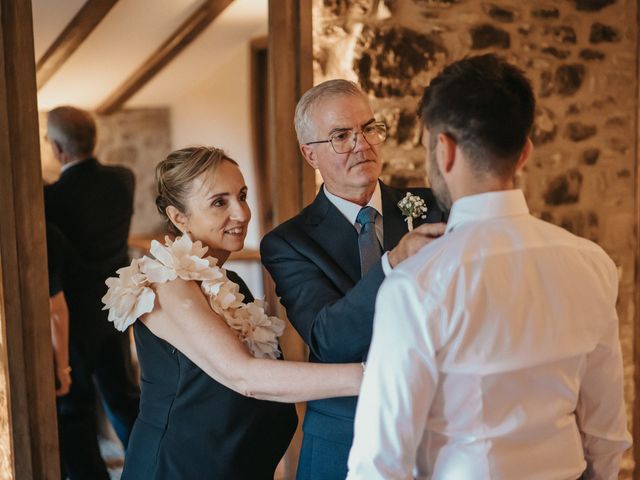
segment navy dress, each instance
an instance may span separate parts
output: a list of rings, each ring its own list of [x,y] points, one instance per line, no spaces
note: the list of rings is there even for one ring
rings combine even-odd
[[[141,321],[134,323],[135,340],[141,369],[141,397],[140,412],[134,426],[127,450],[122,480],[189,480],[193,479],[230,480],[273,480],[276,467],[286,450],[295,431],[297,420],[294,405],[247,398],[215,381],[173,346],[153,334]],[[227,271],[229,279],[239,284],[246,301],[254,300],[244,282],[233,272]]]

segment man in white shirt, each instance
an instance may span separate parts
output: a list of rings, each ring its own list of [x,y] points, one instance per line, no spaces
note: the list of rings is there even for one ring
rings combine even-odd
[[[514,174],[525,163],[533,148],[529,137],[536,105],[530,84],[520,70],[491,54],[462,60],[445,68],[425,90],[420,107],[427,158],[427,172],[440,207],[452,207],[445,235],[396,267],[386,278],[377,296],[372,343],[355,419],[355,440],[349,456],[349,479],[536,479],[617,478],[621,455],[630,445],[623,400],[623,376],[616,308],[618,279],[615,265],[598,245],[530,216],[522,191],[514,189]]]

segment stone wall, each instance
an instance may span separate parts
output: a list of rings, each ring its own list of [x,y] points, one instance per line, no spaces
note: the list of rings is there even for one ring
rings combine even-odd
[[[519,180],[534,214],[597,242],[606,250],[618,265],[620,277],[618,309],[624,359],[629,426],[632,426],[632,407],[635,395],[633,345],[634,340],[636,224],[635,207],[636,192],[637,40],[637,2],[632,0],[544,0],[533,2],[517,0],[474,1],[470,0],[313,0],[314,82],[340,77],[356,80],[370,96],[375,111],[388,125],[391,137],[384,147],[384,180],[399,186],[424,184],[424,152],[419,143],[420,127],[415,114],[417,102],[424,86],[445,64],[468,55],[497,52],[525,70],[533,83],[539,103],[534,134],[535,154]],[[631,452],[624,459],[622,478],[630,478],[633,467]]]
[[[134,172],[136,180],[134,208],[130,235],[146,235],[162,232],[163,223],[155,207],[155,193],[154,168],[171,150],[171,134],[170,113],[168,109],[132,109],[119,112],[109,116],[95,116],[98,133],[96,155],[104,164],[116,164],[126,166]],[[50,147],[44,139],[46,131],[46,113],[40,113],[41,153],[43,167],[43,176],[47,182],[55,181],[59,174],[59,166],[53,157]]]

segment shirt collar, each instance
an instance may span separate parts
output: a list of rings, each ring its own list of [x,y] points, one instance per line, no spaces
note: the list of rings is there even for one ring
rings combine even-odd
[[[86,159],[78,160],[73,161],[65,164],[61,166],[60,172],[61,174],[72,167],[89,159],[87,157]]]
[[[480,221],[500,217],[520,215],[529,215],[529,210],[522,190],[507,190],[505,191],[498,191],[466,196],[459,199],[453,204],[447,224],[446,232],[449,232],[458,226],[465,223],[473,221]]]
[[[335,195],[328,191],[325,184],[323,188],[324,193],[327,198],[347,219],[352,225],[355,225],[357,216],[359,212],[363,207],[357,204],[344,199]],[[376,182],[376,187],[371,198],[366,206],[371,206],[377,211],[380,216],[382,216],[382,208],[381,191],[379,182]]]

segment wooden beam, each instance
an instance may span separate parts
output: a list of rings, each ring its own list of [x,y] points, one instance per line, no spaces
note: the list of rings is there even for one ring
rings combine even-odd
[[[269,0],[269,42],[268,49],[270,102],[269,111],[271,177],[272,181],[271,190],[274,194],[274,226],[298,213],[305,205],[311,202],[315,194],[315,172],[304,160],[301,156],[294,127],[294,117],[295,107],[302,94],[313,86],[311,23],[311,0]],[[288,188],[277,188],[285,184]]]
[[[42,88],[76,50],[108,13],[118,0],[87,0],[86,2],[61,33],[38,61],[36,67],[36,74],[38,90]]]
[[[124,104],[128,100],[145,85],[189,44],[196,39],[233,0],[208,0],[181,25],[143,64],[139,69],[135,72],[104,101],[97,109],[98,115],[108,115],[121,108]]]
[[[260,228],[259,233],[261,237],[273,227],[273,217],[269,153],[269,136],[265,126],[269,124],[268,108],[268,36],[252,39],[250,43],[250,72],[249,76],[250,92],[252,144],[253,143],[254,170],[257,178],[261,179],[257,191],[258,200],[257,211],[253,215],[258,218]]]
[[[0,345],[3,367],[10,381],[6,393],[9,403],[13,466],[13,479],[57,479],[60,475],[58,452],[54,385],[52,361],[53,356],[49,322],[47,265],[45,249],[45,235],[36,96],[35,64],[24,60],[34,57],[31,0],[0,0],[0,204],[2,208],[2,226],[0,230]]]
[[[269,0],[268,79],[269,102],[268,111],[269,157],[273,215],[273,224],[277,225],[296,214],[306,205],[311,202],[315,194],[315,172],[301,156],[294,128],[294,111],[300,96],[313,85],[312,55],[311,0]],[[287,359],[302,361],[307,359],[306,346],[289,323],[279,342]],[[300,421],[297,431],[285,456],[285,476],[295,477],[302,437]],[[285,312],[276,299],[273,281],[264,284],[267,302],[278,307],[275,312],[282,318],[286,318]],[[304,416],[305,404],[296,404],[299,418]]]
[[[635,122],[635,141],[633,148],[634,170],[635,200],[635,253],[634,297],[635,311],[635,322],[633,332],[634,343],[633,358],[634,371],[633,378],[633,396],[631,432],[633,437],[632,454],[634,462],[633,479],[640,480],[640,186],[639,182],[640,176],[640,160],[638,156],[640,152],[640,83],[639,79],[640,71],[640,41],[636,40],[635,102],[636,109]],[[635,5],[636,9],[635,13],[636,19],[636,36],[640,27],[640,0]]]

